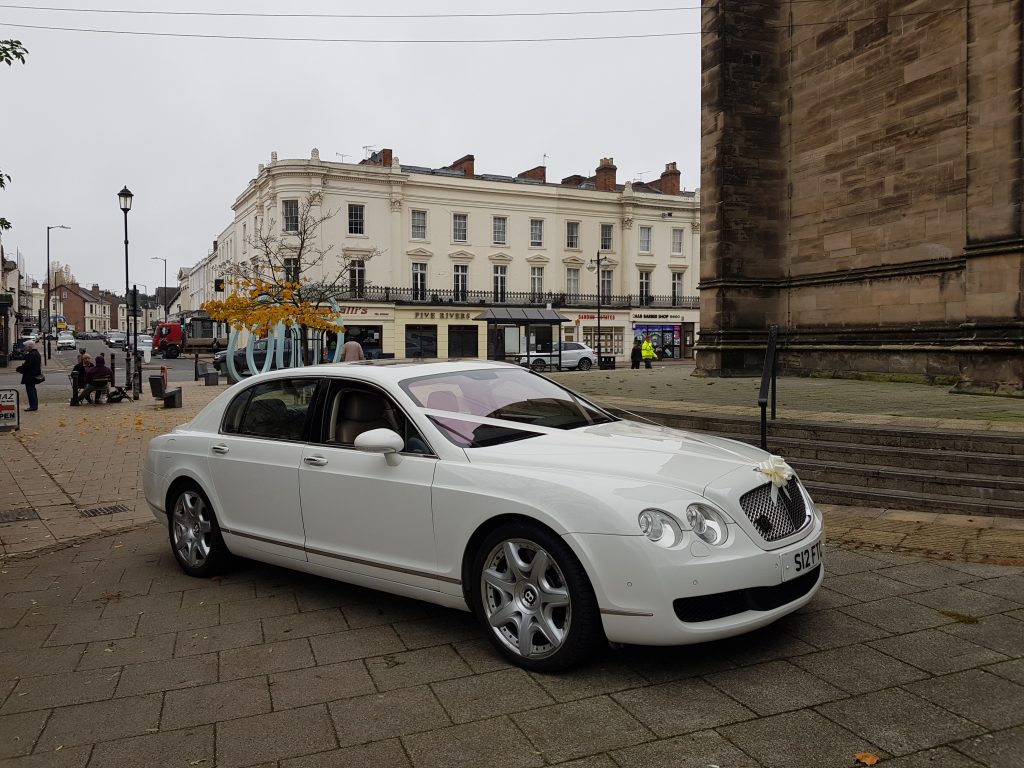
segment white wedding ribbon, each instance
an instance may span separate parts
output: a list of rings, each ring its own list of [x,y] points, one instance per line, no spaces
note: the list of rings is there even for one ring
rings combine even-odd
[[[771,455],[769,459],[757,465],[754,469],[762,474],[765,478],[771,482],[771,500],[773,504],[778,503],[778,494],[779,488],[784,487],[794,475],[794,471],[782,457],[777,455]]]

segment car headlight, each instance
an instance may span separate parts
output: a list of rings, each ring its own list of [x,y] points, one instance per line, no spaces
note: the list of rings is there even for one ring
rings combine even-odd
[[[642,511],[638,517],[638,523],[642,534],[652,542],[664,548],[670,548],[675,546],[683,540],[683,533],[680,525],[669,513],[656,509],[650,508]]]
[[[686,524],[701,540],[710,545],[721,545],[726,541],[728,532],[725,518],[711,506],[700,503],[693,503],[688,506],[686,512]]]

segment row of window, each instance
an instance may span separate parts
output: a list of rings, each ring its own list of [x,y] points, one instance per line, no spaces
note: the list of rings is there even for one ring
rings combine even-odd
[[[361,204],[348,204],[348,235],[366,235],[365,206]],[[297,232],[299,227],[299,200],[282,200],[282,226],[284,232]],[[426,210],[411,209],[410,240],[428,240],[428,218]],[[451,240],[457,243],[469,243],[469,213],[453,213]],[[492,220],[492,245],[505,246],[509,244],[508,216],[493,215]],[[581,221],[567,221],[565,225],[565,249],[579,250],[581,246]],[[530,247],[545,247],[545,219],[530,219]],[[605,251],[614,251],[614,224],[602,223],[600,227],[600,250]],[[639,226],[639,252],[652,253],[652,226]],[[682,256],[686,230],[679,228],[673,228],[670,254]]]
[[[412,269],[413,300],[426,300],[428,288],[427,279],[427,262],[413,262]],[[353,259],[349,264],[349,291],[357,295],[364,290],[366,283],[365,261]],[[505,301],[507,292],[508,266],[496,264],[492,266],[492,290],[496,301]],[[453,264],[453,289],[456,296],[465,296],[469,288],[469,264]],[[530,266],[530,293],[543,294],[545,290],[545,266]],[[566,293],[570,295],[580,295],[580,268],[566,268]],[[653,296],[652,271],[642,269],[639,273],[639,294],[641,298]],[[613,269],[602,269],[600,275],[600,290],[602,297],[612,296]],[[675,299],[684,296],[684,273],[672,271],[671,276],[671,294]]]

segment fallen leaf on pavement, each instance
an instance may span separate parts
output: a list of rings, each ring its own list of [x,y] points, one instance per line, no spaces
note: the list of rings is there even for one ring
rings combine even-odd
[[[856,753],[854,756],[857,761],[863,765],[872,766],[880,761],[879,757],[871,753],[861,752],[863,753]]]

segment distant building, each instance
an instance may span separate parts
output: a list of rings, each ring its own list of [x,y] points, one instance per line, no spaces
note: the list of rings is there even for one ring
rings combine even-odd
[[[105,291],[101,291],[98,285],[94,284],[90,291],[75,283],[55,287],[54,292],[58,292],[66,322],[77,331],[102,331],[112,328],[112,296]]]
[[[488,357],[511,353],[507,334],[498,322],[477,319],[487,308],[552,308],[568,319],[562,337],[597,346],[597,297],[600,283],[602,349],[605,354],[628,355],[633,336],[651,331],[667,357],[691,357],[698,320],[697,259],[699,244],[699,191],[680,190],[680,171],[670,162],[656,181],[619,184],[612,158],[602,159],[593,175],[576,175],[551,184],[542,165],[512,177],[476,172],[474,155],[466,155],[445,168],[404,165],[387,148],[358,164],[322,161],[315,149],[310,159],[277,160],[276,153],[234,201],[234,219],[218,238],[209,254],[180,281],[182,311],[196,310],[214,296],[213,280],[223,274],[224,265],[254,257],[253,238],[262,231],[284,238],[295,229],[300,205],[312,195],[320,195],[319,212],[336,212],[322,227],[321,244],[335,247],[318,276],[338,273],[341,256],[349,260],[341,297],[349,337],[357,338],[371,355],[446,357]],[[540,330],[528,343],[544,345],[553,341]]]
[[[748,375],[761,369],[768,325],[780,325],[781,369],[787,373],[831,373],[842,376],[892,374],[956,382],[957,389],[1024,395],[1024,219],[1022,215],[1022,1],[951,4],[928,0],[906,5],[870,0],[864,3],[749,3],[736,0],[709,0],[703,7],[701,326],[697,369],[711,375]]]

